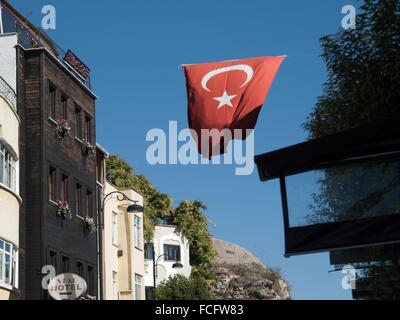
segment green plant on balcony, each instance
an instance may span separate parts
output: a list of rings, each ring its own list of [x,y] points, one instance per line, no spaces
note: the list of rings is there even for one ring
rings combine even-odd
[[[93,218],[87,216],[87,217],[84,218],[84,223],[85,231],[87,231],[89,233],[95,233],[97,231],[97,227],[95,223]]]
[[[90,142],[85,139],[82,142],[82,151],[84,155],[88,157],[96,154],[96,147],[90,143]]]
[[[66,120],[62,119],[58,121],[57,120],[57,125],[55,131],[57,138],[61,140],[62,139],[69,135],[71,128]]]
[[[72,212],[67,202],[65,201],[58,201],[58,203],[57,216],[63,218],[63,219],[70,218],[71,218],[71,214]]]

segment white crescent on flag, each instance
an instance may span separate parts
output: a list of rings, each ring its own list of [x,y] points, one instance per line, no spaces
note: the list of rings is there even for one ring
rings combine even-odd
[[[241,88],[245,86],[250,82],[253,77],[254,73],[253,69],[248,65],[242,64],[238,65],[235,65],[214,70],[206,74],[203,78],[201,82],[202,86],[206,91],[211,92],[211,91],[207,86],[209,80],[215,76],[219,74],[237,70],[245,72],[247,76],[247,78],[243,85],[242,84]]]

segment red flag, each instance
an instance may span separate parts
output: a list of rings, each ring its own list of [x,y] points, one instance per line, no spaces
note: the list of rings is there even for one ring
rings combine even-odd
[[[258,116],[274,78],[281,64],[285,57],[262,57],[247,59],[192,65],[184,65],[187,86],[189,127],[197,133],[197,141],[199,152],[208,157],[208,146],[212,151],[212,155],[223,153],[228,141],[221,136],[215,139],[215,131],[210,141],[201,141],[201,129],[216,129],[220,132],[225,129],[229,129],[232,135],[235,128],[246,132],[246,129],[254,129]],[[243,134],[242,139],[247,137]],[[207,146],[205,150],[201,148]]]

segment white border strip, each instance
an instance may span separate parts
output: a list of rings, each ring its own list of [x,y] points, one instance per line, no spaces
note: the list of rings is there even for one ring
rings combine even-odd
[[[0,34],[3,34],[4,32],[3,26],[2,11],[2,3],[0,0]]]

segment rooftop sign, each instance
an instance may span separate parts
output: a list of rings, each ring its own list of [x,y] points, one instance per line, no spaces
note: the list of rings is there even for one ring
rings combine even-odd
[[[68,50],[64,58],[64,61],[77,73],[85,80],[89,77],[91,71],[75,54],[70,50]]]

